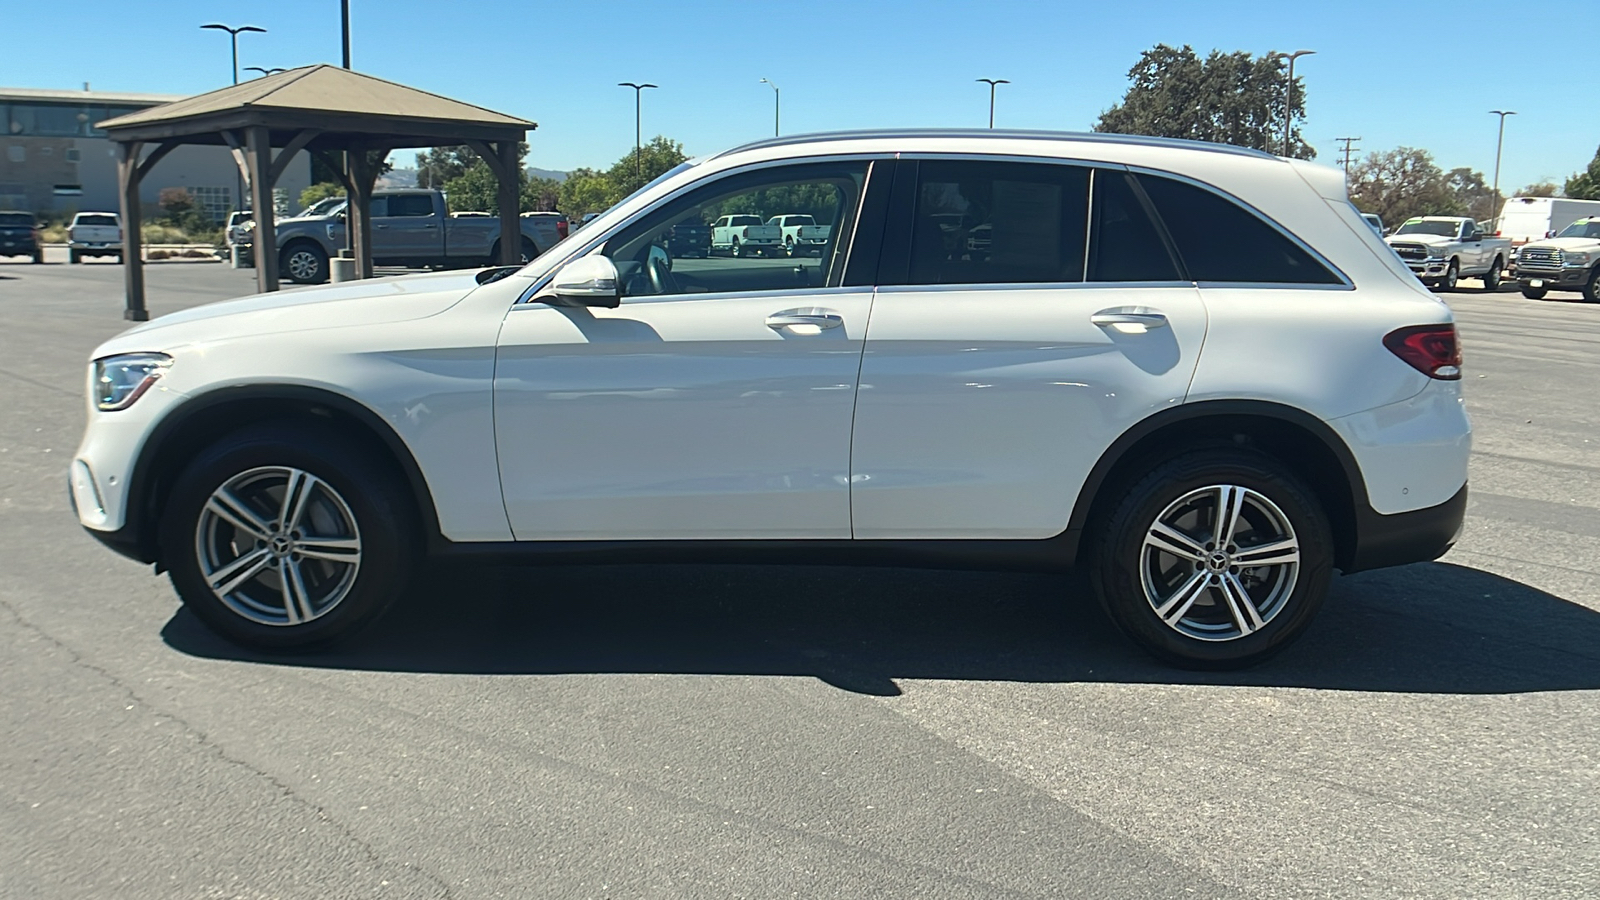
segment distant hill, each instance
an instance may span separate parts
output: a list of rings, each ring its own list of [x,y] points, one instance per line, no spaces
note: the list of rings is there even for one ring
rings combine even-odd
[[[530,177],[550,179],[559,182],[564,182],[569,174],[565,171],[547,170],[531,167],[529,167],[525,170]]]
[[[416,186],[417,170],[413,168],[395,168],[378,179],[376,186],[384,188],[410,188]]]

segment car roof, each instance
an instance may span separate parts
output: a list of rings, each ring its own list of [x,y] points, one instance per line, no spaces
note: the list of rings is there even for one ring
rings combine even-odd
[[[1105,144],[1195,150],[1271,159],[1276,159],[1272,154],[1244,147],[1193,140],[1093,132],[1063,132],[1039,130],[914,128],[825,132],[769,138],[747,143],[713,155],[710,160],[750,151],[819,143],[877,142],[894,141],[915,145],[918,150],[935,149],[942,143],[958,145],[974,142],[1029,142]],[[966,146],[952,146],[946,149],[965,150]]]

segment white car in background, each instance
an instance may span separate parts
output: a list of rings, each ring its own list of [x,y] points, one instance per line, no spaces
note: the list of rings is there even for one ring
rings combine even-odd
[[[75,214],[68,227],[69,263],[78,264],[85,258],[113,256],[120,264],[123,259],[122,231],[119,214],[111,212],[80,212]]]
[[[523,269],[421,275],[243,298],[168,315],[111,339],[92,354],[89,422],[69,475],[77,518],[93,536],[168,573],[182,601],[218,634],[253,648],[305,647],[345,636],[372,620],[404,590],[423,555],[506,562],[704,560],[1064,569],[1082,565],[1112,621],[1148,652],[1178,665],[1219,668],[1255,663],[1286,647],[1311,622],[1337,568],[1347,572],[1433,559],[1453,545],[1464,518],[1470,428],[1462,407],[1459,348],[1449,307],[1425,291],[1349,205],[1340,171],[1232,147],[1122,136],[981,131],[820,134],[762,141],[671,170]],[[805,196],[831,208],[834,236],[823,258],[673,260],[665,246],[676,223],[710,221],[773,197]],[[983,232],[982,247],[945,238],[949,218]]]

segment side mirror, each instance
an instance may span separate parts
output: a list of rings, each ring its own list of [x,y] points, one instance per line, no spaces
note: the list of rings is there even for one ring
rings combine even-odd
[[[620,306],[619,276],[614,263],[604,255],[594,254],[573,260],[560,268],[551,283],[550,294],[541,302],[550,302],[554,305],[616,308]]]

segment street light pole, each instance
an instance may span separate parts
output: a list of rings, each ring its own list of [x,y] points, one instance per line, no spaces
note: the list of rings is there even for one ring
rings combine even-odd
[[[767,78],[761,78],[759,83],[766,83],[775,91],[774,133],[775,137],[779,136],[780,130],[779,131],[780,101],[781,97],[779,87]]]
[[[342,67],[348,70],[351,66],[349,0],[341,0],[342,49]]]
[[[1499,203],[1498,179],[1500,171],[1505,123],[1505,118],[1509,115],[1516,115],[1517,111],[1506,111],[1494,110],[1488,112],[1499,116],[1499,129],[1497,143],[1496,159],[1494,171],[1492,192],[1497,204]]]
[[[990,87],[989,122],[988,127],[993,130],[994,124],[995,94],[996,85],[1000,84],[1009,84],[1010,82],[1005,79],[1000,79],[978,78],[977,82],[987,83]]]
[[[1293,53],[1280,53],[1272,55],[1274,59],[1288,59],[1287,75],[1285,131],[1283,145],[1283,156],[1288,158],[1291,154],[1294,88],[1294,65],[1297,58],[1308,55],[1313,55],[1317,51],[1307,50],[1300,50]]]
[[[642,106],[641,102],[642,90],[647,89],[658,88],[656,84],[646,83],[640,84],[639,83],[621,83],[617,85],[634,89],[636,94],[636,178],[642,183]]]
[[[200,26],[204,29],[224,30],[230,34],[232,46],[232,60],[233,82],[236,86],[239,82],[239,69],[237,57],[237,36],[243,32],[252,32],[265,33],[266,29],[253,26],[244,26],[236,28],[214,23]]]

